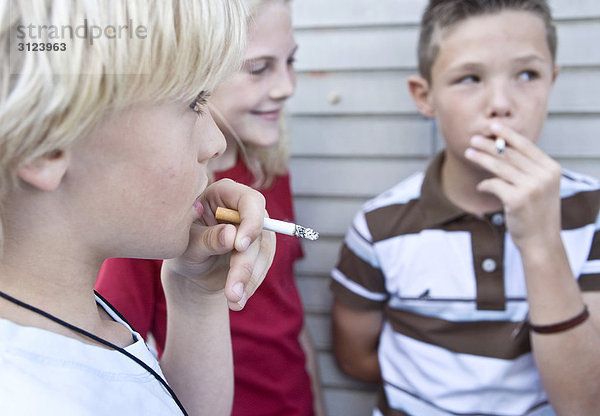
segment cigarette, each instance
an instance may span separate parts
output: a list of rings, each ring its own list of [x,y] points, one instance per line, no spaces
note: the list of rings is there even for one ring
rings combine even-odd
[[[501,137],[497,137],[495,141],[495,147],[498,154],[502,154],[504,151],[506,147],[506,140]]]
[[[283,234],[311,240],[315,240],[319,238],[319,233],[310,228],[305,227],[292,223],[269,218],[264,218],[263,229]],[[219,221],[225,221],[230,223],[239,224],[240,222],[240,216],[238,211],[222,207],[218,207],[215,213],[215,218]]]

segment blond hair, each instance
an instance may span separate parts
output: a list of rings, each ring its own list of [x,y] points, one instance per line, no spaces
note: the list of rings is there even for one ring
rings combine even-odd
[[[239,68],[245,46],[247,9],[242,0],[165,0],[150,2],[146,0],[54,2],[50,0],[5,0],[0,2],[0,213],[3,220],[2,205],[11,186],[17,185],[16,174],[17,167],[41,156],[67,148],[84,137],[107,115],[138,103],[158,103],[176,100],[193,100],[201,90],[211,90],[222,79]],[[17,52],[25,42],[51,42],[65,45],[65,51]],[[95,39],[77,39],[66,29],[82,26],[105,28],[105,35]],[[125,35],[117,38],[106,35],[115,33],[111,28],[125,24],[136,24],[147,37]],[[50,32],[46,32],[48,39],[22,39],[29,27],[34,27],[33,36],[52,27],[61,29],[66,39],[51,39]]]
[[[253,175],[255,180],[253,186],[259,188],[268,188],[273,182],[276,176],[285,174],[287,170],[290,148],[289,137],[286,130],[284,114],[282,113],[279,120],[279,140],[272,146],[266,147],[249,144],[245,144],[237,134],[231,127],[227,127],[234,139],[245,163],[248,168]],[[257,15],[263,7],[273,2],[280,1],[289,6],[290,0],[247,0],[250,14],[247,22],[251,24],[253,17]]]

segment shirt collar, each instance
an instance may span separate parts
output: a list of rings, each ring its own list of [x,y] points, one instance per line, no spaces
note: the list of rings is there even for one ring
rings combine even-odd
[[[445,195],[442,188],[441,177],[441,171],[445,157],[443,150],[436,155],[427,168],[421,188],[421,195],[420,199],[422,211],[427,222],[427,226],[441,225],[457,219],[467,214],[464,210],[453,204]]]

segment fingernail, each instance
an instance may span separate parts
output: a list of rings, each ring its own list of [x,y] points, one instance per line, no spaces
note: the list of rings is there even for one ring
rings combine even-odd
[[[240,282],[238,282],[232,287],[232,291],[237,295],[240,300],[244,297],[245,293],[244,292],[244,285]]]
[[[244,237],[241,241],[242,248],[245,250],[249,247],[251,241],[249,237]]]
[[[243,292],[243,294],[241,298],[238,302],[238,305],[241,307],[239,308],[244,308],[245,305],[248,299],[247,296],[245,292]]]
[[[219,242],[223,248],[224,247],[226,246],[226,241],[225,234],[224,230],[221,230],[220,234],[219,232]]]

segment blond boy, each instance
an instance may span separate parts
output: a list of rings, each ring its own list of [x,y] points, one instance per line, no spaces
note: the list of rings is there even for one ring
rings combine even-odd
[[[229,415],[234,386],[227,306],[239,311],[263,279],[274,254],[274,235],[262,231],[265,199],[256,192],[229,180],[207,185],[207,163],[225,150],[225,141],[205,106],[207,92],[238,67],[244,47],[246,12],[242,1],[192,0],[148,2],[139,0],[78,2],[11,0],[0,2],[0,242],[0,415],[184,415]],[[169,332],[160,365],[138,334],[93,289],[99,267],[107,257],[165,258],[162,276],[169,315]],[[243,221],[237,230],[233,225],[217,225],[213,213],[218,204],[241,210]]]

